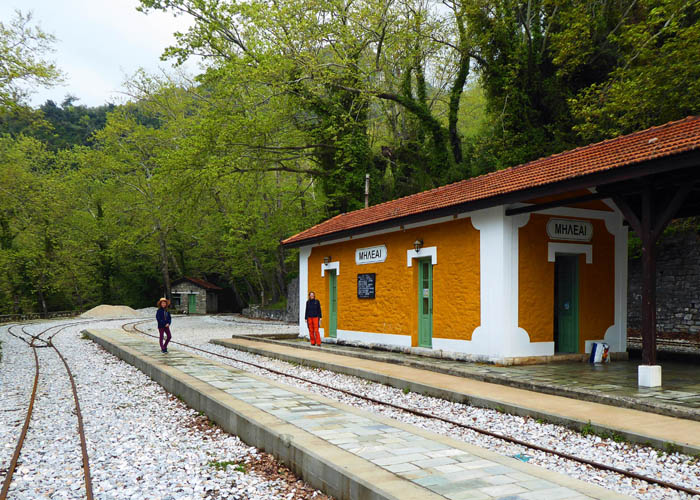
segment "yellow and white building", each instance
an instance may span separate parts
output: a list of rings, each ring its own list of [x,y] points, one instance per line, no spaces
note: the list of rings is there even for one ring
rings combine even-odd
[[[640,133],[593,145],[335,217],[285,240],[282,245],[300,248],[300,336],[309,336],[303,318],[305,297],[314,290],[323,310],[322,337],[462,353],[473,359],[507,363],[513,359],[590,352],[591,342],[605,341],[613,352],[626,352],[628,226],[614,201],[620,185],[645,163],[651,143],[661,147],[664,135],[650,128],[656,142]]]

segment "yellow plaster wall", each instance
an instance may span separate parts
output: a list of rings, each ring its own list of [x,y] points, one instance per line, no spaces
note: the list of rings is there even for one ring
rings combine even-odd
[[[309,260],[309,291],[315,291],[321,303],[324,317],[323,326],[327,325],[329,275],[321,278],[321,266],[324,256],[330,256],[332,261],[340,261],[340,272],[338,278],[338,330],[346,330],[389,334],[412,335],[412,345],[417,346],[418,266],[407,267],[407,250],[412,249],[415,239],[422,239],[425,247],[437,246],[437,264],[433,269],[433,338],[471,340],[471,334],[480,323],[480,256],[479,233],[472,225],[469,219],[459,219],[448,222],[364,238],[359,238],[336,244],[313,247]],[[383,263],[355,265],[355,249],[383,244],[387,246],[387,259]],[[376,299],[357,299],[357,275],[361,273],[376,273]]]
[[[550,240],[546,232],[546,225],[551,216],[532,213],[528,224],[519,229],[519,326],[528,332],[531,342],[553,341],[554,321],[554,262],[548,262],[548,242],[557,240]],[[583,219],[593,223],[593,260],[592,264],[586,264],[584,255],[579,255],[579,351],[584,353],[585,341],[602,339],[608,327],[614,324],[614,236],[608,232],[603,221],[594,219]],[[575,217],[566,218],[579,219]]]

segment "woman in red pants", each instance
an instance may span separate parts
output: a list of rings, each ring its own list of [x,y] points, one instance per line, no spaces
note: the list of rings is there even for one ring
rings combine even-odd
[[[311,345],[321,345],[321,340],[319,332],[319,327],[322,315],[320,302],[315,297],[315,292],[309,292],[309,298],[306,303],[305,319],[307,323],[309,331]]]

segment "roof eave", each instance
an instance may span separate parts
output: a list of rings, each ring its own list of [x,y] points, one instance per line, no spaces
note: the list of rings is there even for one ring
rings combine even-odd
[[[297,248],[398,226],[489,208],[495,206],[522,202],[536,197],[558,195],[577,190],[590,188],[623,181],[695,166],[700,168],[700,150],[696,149],[690,151],[615,168],[603,171],[510,192],[485,198],[400,217],[312,237],[281,244],[287,248]]]

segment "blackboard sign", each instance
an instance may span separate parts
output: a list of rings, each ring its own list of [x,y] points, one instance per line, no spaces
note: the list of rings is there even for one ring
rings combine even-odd
[[[364,274],[357,274],[357,297],[361,299],[375,299],[375,291],[376,273],[366,273]]]

